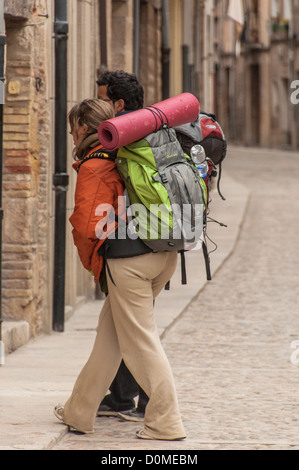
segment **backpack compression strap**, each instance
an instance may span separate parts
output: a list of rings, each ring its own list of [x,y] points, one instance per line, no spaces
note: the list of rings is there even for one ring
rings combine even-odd
[[[207,280],[210,281],[212,280],[210,266],[210,262],[209,255],[206,244],[204,241],[202,244],[202,249],[205,262],[206,271],[207,275]],[[187,282],[186,269],[185,258],[185,254],[183,250],[179,252],[181,256],[181,284],[186,286]],[[168,281],[165,286],[164,290],[170,290],[170,281]]]
[[[207,280],[210,281],[212,280],[210,266],[210,260],[209,255],[206,244],[204,241],[202,244],[202,249],[205,262],[207,276]]]

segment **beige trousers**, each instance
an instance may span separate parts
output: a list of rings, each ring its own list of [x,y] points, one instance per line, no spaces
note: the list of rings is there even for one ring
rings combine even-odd
[[[93,432],[94,422],[99,405],[114,379],[122,358],[138,383],[149,397],[144,420],[144,431],[148,436],[158,439],[174,439],[186,437],[180,414],[171,367],[161,344],[154,316],[153,300],[163,288],[174,272],[177,261],[177,253],[162,253],[151,253],[131,258],[121,259],[112,259],[108,261],[114,284],[108,279],[109,295],[106,299],[100,315],[94,347],[88,360],[78,377],[71,395],[64,407],[64,422],[69,425],[83,432]]]

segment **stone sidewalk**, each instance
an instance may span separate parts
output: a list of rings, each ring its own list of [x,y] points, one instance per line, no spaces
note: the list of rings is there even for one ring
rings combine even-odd
[[[30,341],[5,358],[5,365],[0,367],[0,450],[45,450],[53,448],[67,432],[67,427],[57,421],[53,414],[53,408],[55,404],[64,402],[69,395],[77,376],[88,357],[92,347],[95,335],[95,329],[102,301],[92,301],[76,310],[74,314],[66,323],[65,332],[42,336]],[[211,254],[212,277],[233,252],[248,203],[249,191],[243,186],[223,172],[221,189],[227,201],[222,201],[215,189],[212,193],[211,215],[215,219],[226,224],[227,228],[221,227],[217,224],[209,223],[208,235],[219,245],[217,251]],[[162,338],[169,328],[198,294],[207,285],[204,263],[201,251],[194,251],[187,254],[187,286],[182,286],[180,279],[180,262],[174,276],[171,281],[170,291],[164,291],[156,301],[157,323]],[[124,423],[127,427],[128,441],[118,443],[122,449],[161,449],[165,444],[133,439],[137,423]],[[109,429],[105,429],[106,435],[113,432],[117,443],[117,428],[109,423]],[[180,444],[169,443],[168,448],[179,449]],[[105,426],[102,421],[101,426]]]

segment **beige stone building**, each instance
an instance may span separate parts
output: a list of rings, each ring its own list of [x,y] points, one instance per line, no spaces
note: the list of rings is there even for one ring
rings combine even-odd
[[[202,109],[216,114],[224,129],[228,139],[246,145],[259,145],[269,147],[288,148],[294,150],[299,149],[299,105],[297,104],[299,71],[299,0],[236,0],[236,2],[227,0],[171,0],[169,4],[170,14],[171,68],[172,85],[170,89],[172,94],[182,91],[190,91],[199,97]],[[242,25],[235,21],[228,15],[230,4],[239,4],[243,9]],[[182,73],[175,73],[183,63]]]
[[[65,155],[66,173],[69,179],[67,188],[58,188],[66,196],[65,219],[66,231],[64,243],[63,233],[64,223],[57,225],[56,193],[53,189],[58,141],[55,131],[58,93],[55,85],[56,53],[55,44],[61,40],[67,43],[67,59],[60,67],[67,72],[66,110],[83,98],[96,96],[96,79],[99,72],[105,69],[123,69],[137,74],[145,89],[145,105],[151,104],[184,91],[193,92],[199,99],[203,110],[216,113],[229,139],[249,145],[281,146],[298,147],[298,107],[290,102],[290,86],[299,76],[298,38],[299,30],[299,0],[244,0],[245,23],[242,29],[226,15],[228,0],[59,0],[4,0],[6,46],[5,51],[5,103],[3,107],[3,163],[2,192],[4,216],[2,230],[2,316],[6,333],[15,321],[24,325],[29,336],[51,331],[56,303],[54,283],[56,268],[54,239],[57,233],[63,236],[60,243],[65,249],[64,314],[69,315],[79,303],[97,294],[92,277],[82,268],[72,242],[71,229],[68,219],[72,211],[76,176],[72,168],[72,139],[67,134]],[[66,6],[66,21],[57,21],[57,4]],[[15,347],[6,335],[6,349]],[[237,38],[240,37],[240,47],[236,49]]]
[[[56,269],[55,246],[55,234],[64,232],[64,224],[57,225],[56,191],[53,190],[54,176],[61,176],[56,167],[57,139],[55,128],[57,100],[57,90],[55,85],[56,53],[55,44],[66,39],[67,47],[67,60],[59,66],[66,69],[67,76],[66,97],[66,110],[85,97],[96,97],[96,79],[100,71],[106,69],[123,69],[137,74],[145,85],[145,104],[152,104],[162,99],[162,28],[163,6],[161,0],[138,1],[130,0],[57,0],[17,0],[13,2],[4,0],[5,32],[6,37],[5,56],[5,102],[3,108],[3,150],[2,155],[3,181],[2,195],[4,214],[2,229],[2,292],[1,317],[4,321],[2,331],[7,351],[19,346],[14,327],[24,326],[27,337],[52,330],[57,300],[55,296]],[[66,148],[66,172],[69,178],[67,191],[59,191],[66,194],[65,221],[66,228],[65,245],[63,235],[59,243],[65,246],[65,278],[64,294],[65,318],[81,302],[98,294],[92,277],[82,267],[72,241],[71,228],[68,220],[73,208],[74,192],[76,176],[72,168],[72,139],[67,135]],[[66,9],[66,19],[57,18],[57,12],[64,4]]]
[[[224,127],[228,138],[246,145],[259,145],[268,147],[287,148],[294,150],[298,149],[298,129],[299,107],[291,102],[292,87],[298,78],[299,68],[299,0],[240,0],[244,7],[244,23],[241,27],[227,15],[227,2],[223,0],[215,3],[214,15],[215,35],[214,63],[215,69],[215,110]]]

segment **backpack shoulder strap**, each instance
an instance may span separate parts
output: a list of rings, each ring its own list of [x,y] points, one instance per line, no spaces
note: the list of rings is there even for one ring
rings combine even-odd
[[[216,115],[211,113],[208,113],[204,111],[200,111],[200,117],[201,115],[206,116],[210,118],[214,121],[217,121]]]
[[[116,152],[114,151],[109,151],[102,149],[101,150],[97,150],[89,154],[83,159],[82,160],[78,166],[77,171],[78,172],[82,164],[89,160],[97,158],[98,159],[110,160],[114,161],[116,157]]]

